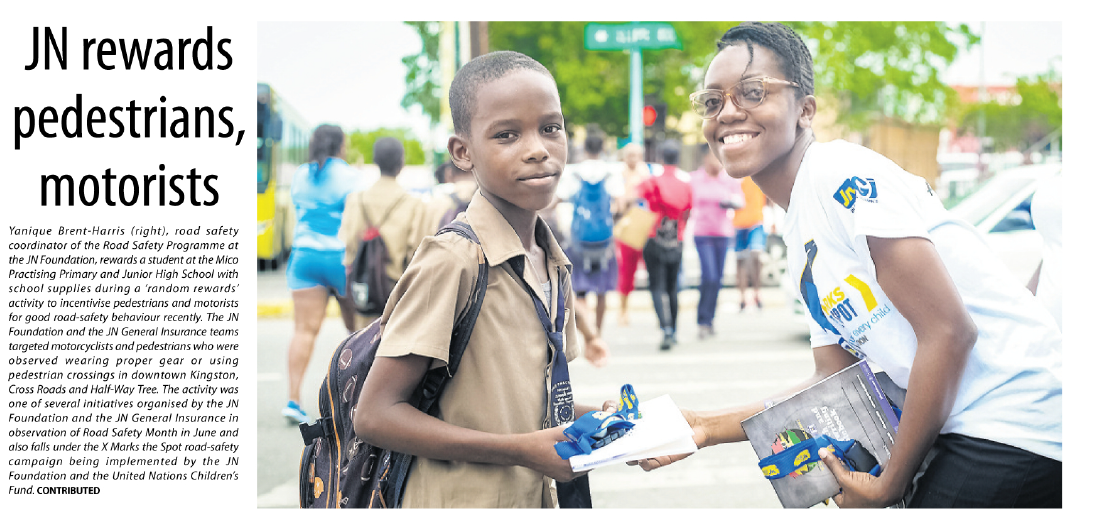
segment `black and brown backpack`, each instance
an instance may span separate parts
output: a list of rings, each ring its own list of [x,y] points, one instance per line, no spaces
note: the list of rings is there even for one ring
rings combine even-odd
[[[398,508],[401,504],[412,456],[382,449],[368,444],[355,435],[353,421],[360,392],[381,341],[382,326],[379,318],[365,328],[347,337],[334,351],[327,374],[319,393],[320,419],[312,424],[301,424],[300,429],[305,445],[301,458],[299,478],[300,504],[301,508]],[[488,266],[482,253],[479,263],[478,277],[463,311],[454,323],[450,344],[448,365],[428,371],[410,402],[421,411],[433,416],[437,414],[438,402],[445,384],[455,372],[468,343],[482,304],[488,283]],[[461,222],[452,222],[437,233],[454,232],[480,245],[471,227]]]

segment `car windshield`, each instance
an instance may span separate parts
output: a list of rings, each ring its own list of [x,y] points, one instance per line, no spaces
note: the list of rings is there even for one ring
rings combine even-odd
[[[1013,170],[1000,173],[985,183],[950,210],[957,217],[973,225],[977,226],[1014,195],[1041,177],[1049,175],[1058,170],[1056,165],[1052,171],[1046,168],[1033,166],[1026,166]]]

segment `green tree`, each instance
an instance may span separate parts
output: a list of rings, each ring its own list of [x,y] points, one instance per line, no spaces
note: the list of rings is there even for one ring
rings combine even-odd
[[[961,109],[960,128],[965,131],[977,129],[980,114],[984,116],[985,129],[979,136],[993,138],[995,151],[1005,151],[1011,149],[1025,150],[1062,126],[1061,78],[1052,70],[1045,74],[1018,78],[1016,85],[1017,98],[1007,103],[992,101],[967,105]]]
[[[402,62],[406,68],[406,93],[401,102],[401,106],[408,107],[418,105],[434,125],[440,122],[440,99],[442,92],[439,81],[441,77],[439,65],[439,22],[404,22],[416,30],[423,44],[422,52],[403,57]]]
[[[373,145],[381,137],[390,136],[400,140],[405,150],[405,165],[421,165],[425,163],[427,158],[420,141],[414,137],[408,130],[391,128],[380,128],[369,132],[355,131],[349,135],[349,146],[346,158],[348,162],[353,163],[361,161],[368,164],[373,162]]]
[[[853,129],[864,129],[877,116],[897,117],[911,123],[940,124],[947,118],[956,93],[940,80],[939,75],[954,59],[960,50],[960,40],[968,48],[978,43],[980,38],[966,25],[952,26],[943,22],[916,21],[912,22],[877,21],[873,22],[797,22],[787,23],[806,40],[814,59],[814,78],[817,95],[830,95],[837,103],[837,121]]]
[[[940,22],[787,22],[807,41],[814,58],[814,74],[818,95],[830,95],[837,104],[839,122],[856,129],[864,128],[878,115],[892,116],[919,123],[939,123],[946,117],[953,92],[939,81],[939,72],[952,61],[962,46],[973,46],[979,39],[964,25],[956,27]],[[629,58],[627,53],[584,50],[584,22],[570,21],[489,22],[489,50],[514,50],[529,55],[545,65],[554,75],[568,122],[580,124],[594,123],[610,135],[628,135]],[[677,116],[689,108],[688,95],[699,88],[706,68],[715,54],[717,39],[738,22],[672,22],[683,49],[643,50],[644,94],[666,104],[670,116]],[[437,94],[437,79],[433,77],[420,84],[410,84],[409,94]],[[437,65],[438,42],[425,38],[425,56]],[[424,105],[424,111],[435,121],[438,117],[438,100],[433,106]],[[410,71],[410,80],[420,79]],[[415,58],[405,64],[417,65]]]

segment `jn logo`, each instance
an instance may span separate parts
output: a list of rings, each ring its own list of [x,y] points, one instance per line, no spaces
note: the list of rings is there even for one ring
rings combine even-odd
[[[863,179],[856,176],[844,181],[840,188],[834,193],[834,198],[846,208],[852,209],[858,197],[864,197],[872,200],[876,200],[878,196],[876,184],[873,179]]]

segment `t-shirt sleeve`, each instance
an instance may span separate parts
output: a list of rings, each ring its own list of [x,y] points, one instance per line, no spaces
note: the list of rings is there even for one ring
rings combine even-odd
[[[479,247],[456,234],[447,234],[424,240],[390,296],[383,314],[384,329],[377,356],[396,357],[413,354],[440,360],[432,366],[440,366],[448,362],[450,340],[455,319],[464,309],[476,279]]]
[[[611,170],[606,178],[606,192],[613,198],[621,197],[625,194],[626,188],[624,177],[618,170]]]
[[[581,188],[581,177],[577,174],[575,169],[571,168],[567,168],[564,172],[556,190],[556,194],[559,199],[563,201],[571,201]]]
[[[868,150],[863,156],[856,157],[857,165],[852,172],[833,176],[821,184],[821,198],[834,230],[841,230],[861,259],[873,268],[866,236],[886,238],[919,237],[929,239],[929,201],[935,201],[925,180],[904,170],[888,159]]]

